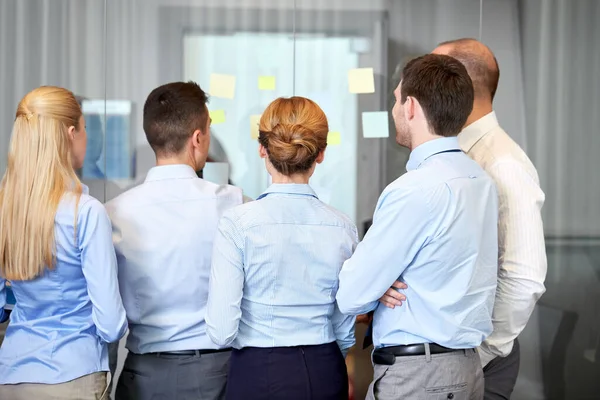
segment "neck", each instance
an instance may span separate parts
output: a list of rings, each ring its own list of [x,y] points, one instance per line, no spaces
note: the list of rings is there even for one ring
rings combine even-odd
[[[409,149],[412,151],[419,146],[427,142],[438,139],[442,137],[431,132],[429,127],[424,127],[419,131],[415,132],[411,137],[411,141]]]
[[[271,174],[272,178],[272,183],[277,184],[309,184],[309,176],[305,174],[296,174],[288,176],[279,173]]]
[[[479,100],[475,100],[474,104],[473,109],[466,122],[465,127],[470,125],[493,111],[492,102],[487,99],[483,99]]]
[[[196,171],[196,165],[187,157],[179,155],[175,155],[173,156],[156,156],[156,166],[179,165],[188,165]]]

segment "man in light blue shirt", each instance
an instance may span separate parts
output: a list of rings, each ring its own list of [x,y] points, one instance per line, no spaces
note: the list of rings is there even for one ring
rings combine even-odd
[[[113,224],[113,238],[119,269],[119,283],[130,327],[126,346],[129,351],[116,391],[117,399],[177,398],[182,399],[220,399],[224,397],[230,351],[214,344],[206,334],[205,314],[213,243],[219,219],[224,211],[243,202],[241,189],[226,185],[220,186],[198,178],[196,174],[205,165],[210,139],[210,120],[206,106],[207,96],[196,83],[177,82],[161,86],[150,94],[144,106],[144,129],[149,143],[156,154],[157,166],[151,169],[143,183],[110,201],[106,206]]]
[[[481,399],[483,395],[483,378],[479,357],[475,350],[492,330],[491,316],[496,285],[498,245],[497,240],[497,192],[492,181],[477,163],[461,152],[456,138],[472,109],[474,93],[472,83],[463,64],[448,56],[426,55],[409,62],[403,72],[403,78],[395,92],[396,100],[392,113],[395,121],[397,143],[412,150],[406,173],[388,186],[381,195],[377,205],[372,226],[352,257],[345,264],[341,273],[337,300],[342,313],[361,314],[375,310],[373,330],[374,352],[374,379],[369,389],[368,399],[425,398],[451,398]],[[405,291],[407,303],[393,309],[378,304],[378,300],[397,279],[409,286]]]

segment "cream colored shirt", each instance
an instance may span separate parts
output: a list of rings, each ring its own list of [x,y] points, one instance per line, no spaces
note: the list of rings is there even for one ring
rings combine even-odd
[[[537,171],[525,153],[507,134],[499,125],[495,113],[491,112],[465,128],[458,136],[461,149],[482,166],[496,183],[499,197],[499,217],[498,221],[499,257],[498,283],[493,314],[493,332],[482,344],[479,350],[483,367],[498,356],[505,357],[511,352],[514,340],[525,327],[537,301],[545,291],[544,282],[547,270],[547,265],[541,209],[546,198],[540,187]]]

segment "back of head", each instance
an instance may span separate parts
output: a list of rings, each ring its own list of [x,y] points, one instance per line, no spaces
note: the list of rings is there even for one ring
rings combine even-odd
[[[472,110],[474,94],[472,82],[464,66],[458,61],[450,56],[433,54],[428,54],[412,60],[406,65],[402,73],[401,90],[401,101],[403,105],[409,95],[418,101],[422,108],[430,128],[434,134],[445,137],[458,135]]]
[[[269,105],[263,113],[259,125],[259,143],[266,149],[270,162],[277,171],[287,176],[308,171],[312,168],[318,156],[327,147],[328,122],[324,113],[316,103],[309,99],[301,97],[292,97],[290,98],[278,98]]]
[[[433,53],[448,55],[457,59],[465,66],[473,82],[475,93],[475,99],[479,99],[486,100],[491,102],[494,98],[498,85],[500,73],[498,63],[492,51],[484,44],[474,39],[465,38],[440,43]]]
[[[75,192],[77,197],[81,194],[82,188],[73,168],[72,144],[68,131],[72,125],[79,130],[81,109],[74,95],[64,88],[46,86],[35,89],[26,95],[18,105],[10,143],[7,168],[0,189],[0,271],[5,278],[17,280],[32,279],[42,273],[46,267],[53,268],[56,247],[54,241],[54,219],[60,201],[66,191]]]
[[[143,126],[148,141],[157,156],[170,156],[180,154],[185,148],[186,144],[197,129],[205,133],[208,125],[207,95],[195,82],[176,82],[163,85],[153,90],[149,95],[144,106]]]

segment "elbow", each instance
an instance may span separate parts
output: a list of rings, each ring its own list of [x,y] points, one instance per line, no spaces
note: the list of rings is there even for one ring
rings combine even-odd
[[[337,305],[341,313],[345,315],[358,315],[366,313],[371,310],[365,310],[365,304],[360,304],[356,301],[356,297],[352,298],[352,296],[347,296],[342,293],[338,292],[336,296]]]
[[[212,342],[216,345],[222,347],[226,347],[231,345],[237,336],[237,332],[229,334],[226,333],[217,329],[212,328],[209,326],[207,330],[207,333]]]
[[[111,327],[109,328],[102,329],[99,327],[97,328],[98,334],[102,340],[108,343],[118,342],[125,334],[128,328],[128,324],[124,313],[122,317],[113,321],[109,324],[106,325]]]
[[[226,347],[231,345],[237,336],[238,331],[237,329],[237,325],[233,326],[218,326],[214,324],[212,319],[210,313],[208,313],[205,318],[206,326],[206,332],[209,337],[214,344],[221,347]]]

